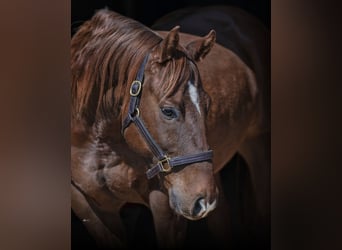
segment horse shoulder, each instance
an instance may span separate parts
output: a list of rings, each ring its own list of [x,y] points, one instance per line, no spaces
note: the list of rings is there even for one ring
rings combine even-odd
[[[136,170],[139,166],[133,166],[126,162],[122,161],[114,165],[114,164],[106,166],[103,171],[103,176],[105,180],[106,185],[111,192],[117,197],[127,202],[136,203],[142,204],[148,206],[147,199],[149,193],[147,179],[141,171]]]
[[[125,202],[134,202],[146,205],[145,199],[142,197],[147,195],[147,183],[141,176],[142,174],[136,170],[136,166],[133,166],[125,162],[115,151],[111,150],[104,152],[92,145],[85,147],[72,147],[71,151],[72,157],[72,168],[71,168],[73,180],[86,195],[90,197],[100,206],[115,210],[120,208]]]

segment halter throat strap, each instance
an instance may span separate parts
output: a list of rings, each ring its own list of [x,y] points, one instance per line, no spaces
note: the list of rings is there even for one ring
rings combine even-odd
[[[140,117],[139,105],[141,96],[142,88],[144,77],[144,72],[146,64],[148,60],[148,54],[144,59],[140,67],[136,79],[132,83],[130,89],[130,101],[129,106],[128,113],[122,124],[122,135],[125,129],[132,123],[134,123],[145,140],[151,151],[158,160],[156,164],[146,172],[147,177],[149,180],[161,172],[166,173],[171,172],[174,167],[179,166],[183,166],[194,163],[206,161],[211,161],[213,156],[212,150],[207,151],[183,156],[179,156],[171,158],[163,151],[155,141],[147,129]]]

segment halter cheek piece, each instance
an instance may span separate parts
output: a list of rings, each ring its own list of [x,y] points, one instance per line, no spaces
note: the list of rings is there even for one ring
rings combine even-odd
[[[179,156],[171,158],[162,150],[152,137],[145,126],[143,122],[140,118],[139,105],[140,100],[144,75],[144,70],[149,56],[146,56],[143,61],[139,69],[136,79],[132,82],[130,90],[130,100],[128,114],[123,123],[122,130],[122,134],[127,127],[133,122],[137,127],[139,131],[144,138],[153,154],[155,155],[158,160],[157,164],[155,165],[146,172],[147,178],[150,179],[161,172],[168,173],[176,166],[182,166],[198,162],[209,161],[213,158],[213,154],[212,150],[184,156]]]

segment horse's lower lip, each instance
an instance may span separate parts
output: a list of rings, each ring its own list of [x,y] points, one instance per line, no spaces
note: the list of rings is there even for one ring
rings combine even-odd
[[[205,217],[206,216],[198,216],[194,217],[189,215],[184,214],[180,214],[187,219],[194,221],[199,220]]]
[[[182,216],[186,218],[187,219],[194,221],[199,220],[207,216],[208,213],[203,213],[202,215],[198,216],[193,216],[188,214],[188,213],[180,211],[176,211],[177,214]]]
[[[174,212],[178,215],[186,218],[190,220],[197,220],[201,218],[195,218],[186,212],[184,212],[180,209],[179,208],[177,205],[175,208],[174,206]]]

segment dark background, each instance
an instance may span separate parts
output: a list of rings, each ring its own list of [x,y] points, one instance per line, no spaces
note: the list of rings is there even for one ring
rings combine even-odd
[[[96,9],[100,9],[106,7],[126,16],[130,17],[150,27],[157,19],[170,12],[180,8],[195,6],[202,6],[224,4],[237,6],[249,12],[257,17],[268,27],[270,27],[270,0],[192,0],[181,1],[169,0],[123,0],[119,1],[109,0],[99,0],[95,1],[85,0],[86,1],[78,0],[71,0],[72,33],[83,21],[90,19]]]

